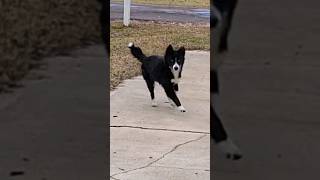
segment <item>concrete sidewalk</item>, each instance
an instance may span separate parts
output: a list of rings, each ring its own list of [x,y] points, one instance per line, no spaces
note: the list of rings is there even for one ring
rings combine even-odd
[[[149,92],[142,77],[137,77],[133,79],[127,80],[111,93],[111,109],[110,116],[111,134],[110,141],[111,145],[110,150],[111,179],[132,180],[162,180],[166,179],[171,180],[210,180],[210,111],[209,107],[210,103],[210,67],[209,52],[193,52],[186,52],[186,57],[182,81],[180,85],[180,91],[178,95],[187,112],[183,113],[173,109],[167,101],[164,91],[161,86],[156,86],[155,95],[159,107],[151,107]]]
[[[106,74],[106,59],[105,50],[102,45],[96,45],[73,51],[70,55],[50,57],[42,60],[45,66],[42,70],[33,70],[22,82],[25,87],[18,89],[14,89],[14,93],[0,94],[0,180],[12,179],[17,180],[74,180],[103,179],[107,176],[106,129],[107,111]]]

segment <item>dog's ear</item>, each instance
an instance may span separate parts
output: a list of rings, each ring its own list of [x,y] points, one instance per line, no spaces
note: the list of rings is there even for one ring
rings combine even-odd
[[[165,59],[165,63],[169,63],[169,62],[173,55],[174,51],[172,45],[171,44],[167,47],[164,58]]]
[[[165,55],[168,56],[169,54],[169,56],[173,54],[174,51],[172,46],[170,43],[166,50]]]
[[[185,56],[185,48],[183,46],[178,49],[178,54],[182,55],[180,56]]]

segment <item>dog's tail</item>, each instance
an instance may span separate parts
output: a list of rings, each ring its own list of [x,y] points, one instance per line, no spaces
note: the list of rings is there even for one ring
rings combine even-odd
[[[141,49],[139,47],[135,47],[133,43],[131,41],[128,45],[128,48],[130,48],[132,55],[136,58],[141,62],[143,62],[146,57],[143,53]]]

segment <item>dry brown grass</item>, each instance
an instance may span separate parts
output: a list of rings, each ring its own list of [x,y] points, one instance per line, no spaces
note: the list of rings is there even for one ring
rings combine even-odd
[[[143,4],[160,5],[176,6],[191,7],[205,8],[209,8],[210,1],[208,0],[131,0],[132,3]],[[113,0],[113,2],[123,2],[123,0]]]
[[[127,46],[129,42],[133,42],[138,46],[140,46],[146,55],[151,55],[155,54],[159,55],[163,55],[166,47],[170,44],[176,47],[183,46],[188,50],[209,50],[210,44],[210,40],[209,25],[193,24],[169,23],[144,22],[133,21],[130,27],[124,27],[121,22],[112,22],[111,27],[110,50],[111,48],[110,59],[110,71],[111,89],[115,88],[122,81],[140,74],[140,64],[137,60],[133,58]]]
[[[0,90],[5,88],[6,84],[12,81],[17,81],[25,76],[35,63],[39,63],[38,60],[45,56],[50,55],[54,52],[61,52],[83,44],[88,41],[100,41],[100,35],[99,12],[100,5],[97,1],[87,0],[69,1],[71,0],[48,0],[44,1],[34,0],[10,0],[10,1],[0,1],[0,48]]]

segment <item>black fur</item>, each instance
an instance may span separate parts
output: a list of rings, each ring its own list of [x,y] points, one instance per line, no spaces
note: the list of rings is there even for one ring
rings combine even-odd
[[[101,35],[103,42],[104,43],[107,54],[109,54],[110,50],[109,42],[108,40],[110,39],[108,31],[108,22],[110,14],[108,13],[109,11],[107,5],[107,1],[103,0],[99,0],[97,1],[101,3],[101,6],[100,15],[99,19],[101,27],[100,26],[101,31]]]
[[[174,50],[170,44],[167,48],[164,56],[146,56],[139,47],[135,47],[133,43],[129,45],[129,47],[133,56],[139,60],[142,64],[141,66],[143,78],[145,79],[148,88],[150,92],[151,99],[154,100],[154,83],[157,82],[163,87],[167,96],[174,102],[177,107],[181,107],[181,102],[177,96],[175,91],[178,91],[178,84],[171,80],[175,78],[172,72],[173,66],[175,63],[179,64],[180,70],[178,76],[180,79],[185,57],[185,51],[184,47],[180,47],[178,50]],[[183,112],[185,110],[180,110]]]

